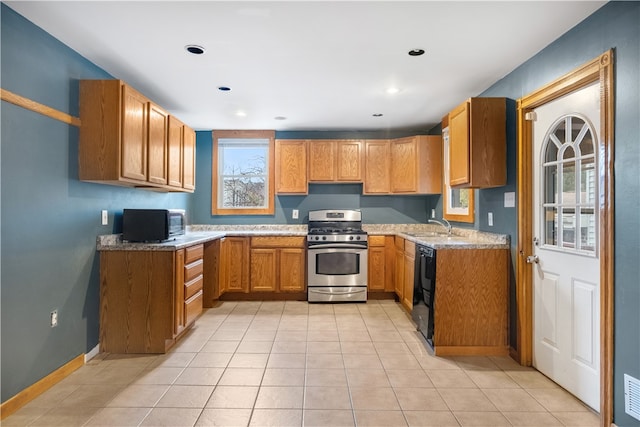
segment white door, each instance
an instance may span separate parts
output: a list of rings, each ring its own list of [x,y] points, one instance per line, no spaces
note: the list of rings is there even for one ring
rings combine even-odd
[[[599,85],[595,83],[537,108],[533,113],[534,167],[534,254],[538,258],[534,269],[534,340],[533,363],[535,367],[595,410],[600,409],[600,297],[598,239],[599,220],[598,205],[598,167],[597,150],[600,125],[600,98]]]

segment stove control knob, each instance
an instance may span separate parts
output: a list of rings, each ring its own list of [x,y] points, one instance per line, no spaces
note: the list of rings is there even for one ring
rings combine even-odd
[[[322,240],[326,240],[327,239],[325,235],[324,237],[323,235]]]
[[[355,237],[351,236],[350,235],[349,240],[353,240],[354,238]]]
[[[359,240],[360,240],[360,236],[357,236],[356,239]]]

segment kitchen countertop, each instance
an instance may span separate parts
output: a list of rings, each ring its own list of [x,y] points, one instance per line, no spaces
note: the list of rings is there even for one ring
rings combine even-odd
[[[133,243],[123,242],[120,234],[97,236],[97,251],[172,251],[218,239],[228,236],[307,236],[307,225],[196,225],[188,227],[186,234],[169,241],[160,243]],[[467,229],[453,228],[451,237],[442,232],[442,227],[429,224],[363,224],[363,229],[371,235],[397,235],[417,244],[429,246],[438,249],[509,249],[509,236]]]

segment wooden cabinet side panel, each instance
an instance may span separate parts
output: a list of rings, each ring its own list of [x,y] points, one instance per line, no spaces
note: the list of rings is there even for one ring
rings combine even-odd
[[[445,346],[507,346],[508,283],[508,250],[470,249],[468,250],[438,250],[436,255],[437,263],[436,269],[435,316],[434,344]]]
[[[395,288],[395,266],[396,262],[395,255],[396,253],[395,240],[394,236],[385,236],[385,292],[394,292]]]
[[[187,190],[195,190],[196,146],[196,140],[195,131],[187,126],[184,126],[183,135],[183,173],[182,178],[183,184],[183,188]]]
[[[440,194],[442,191],[442,170],[443,163],[442,144],[442,137],[439,135],[432,135],[428,136],[418,136],[418,159],[419,163],[418,168],[418,192],[426,194]]]
[[[148,136],[148,181],[153,183],[165,185],[168,183],[167,163],[168,125],[168,115],[161,109],[152,103],[149,103]]]
[[[183,183],[182,177],[183,173],[183,137],[184,127],[182,123],[174,117],[170,115],[169,120],[168,129],[168,185],[176,187],[182,187]]]
[[[469,162],[470,158],[469,143],[469,103],[466,101],[449,114],[449,169],[450,185],[463,185],[470,182],[470,177]]]
[[[147,140],[148,100],[136,91],[126,85],[122,85],[122,133],[121,142],[122,146],[121,157],[121,175],[125,178],[133,179],[143,181],[147,181]]]
[[[417,184],[417,178],[418,174],[417,165],[417,137],[403,138],[391,141],[390,151],[391,159],[391,192],[398,193],[414,193],[418,191]]]
[[[403,285],[402,304],[410,313],[413,307],[414,280],[415,260],[415,252],[409,253],[405,251],[404,258],[404,268]]]
[[[79,86],[79,111],[82,124],[79,130],[79,179],[91,181],[117,181],[120,175],[121,104],[121,82],[117,80],[81,80]]]
[[[252,292],[268,291],[272,292],[276,290],[277,270],[277,249],[268,249],[258,248],[250,250],[250,288]]]
[[[275,155],[276,193],[301,194],[307,194],[307,140],[275,140]]]
[[[472,187],[494,187],[506,184],[506,100],[502,98],[472,98],[469,116],[470,148],[470,178]]]
[[[390,190],[390,143],[388,140],[365,140],[365,175],[363,187],[363,194],[388,194]]]
[[[356,140],[344,140],[342,141],[338,141],[337,150],[337,174],[336,178],[338,181],[355,182],[362,182],[362,175],[363,153],[362,141]]]
[[[308,142],[308,168],[309,172],[308,179],[310,181],[332,181],[336,179],[336,141],[330,140],[313,140]]]
[[[222,280],[220,267],[221,244],[221,240],[216,240],[205,243],[203,257],[204,261],[203,280],[203,306],[207,308],[213,307],[214,301],[218,299],[220,295],[220,281]]]
[[[175,281],[174,279],[175,287],[174,302],[173,333],[176,337],[185,327],[184,307],[185,293],[185,249],[175,251]]]
[[[400,302],[403,300],[404,284],[404,250],[396,248],[395,253],[395,271],[394,290]]]
[[[306,251],[302,248],[284,248],[279,250],[279,290],[284,292],[299,291],[304,291],[306,288],[306,271],[305,267],[306,259]]]
[[[146,251],[103,251],[101,255],[101,287],[100,342],[102,351],[116,353],[165,353],[165,341],[173,337],[174,295],[174,252]]]

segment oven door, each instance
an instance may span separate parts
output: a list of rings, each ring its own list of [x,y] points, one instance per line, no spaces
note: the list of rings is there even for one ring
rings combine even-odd
[[[308,248],[308,287],[336,287],[367,286],[367,248],[360,245],[356,245],[347,243],[329,243]]]

